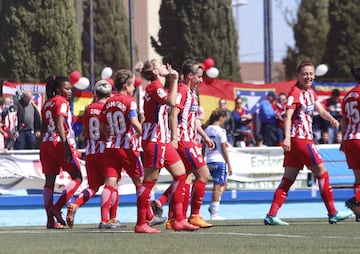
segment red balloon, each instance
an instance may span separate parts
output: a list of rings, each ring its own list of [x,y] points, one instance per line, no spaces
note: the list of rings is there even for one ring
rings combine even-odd
[[[136,77],[134,83],[135,87],[137,87],[141,85],[142,81],[143,80],[139,77]]]
[[[73,85],[78,82],[81,77],[81,75],[79,71],[73,71],[70,73],[69,80],[70,84]]]
[[[106,78],[105,80],[109,82],[111,85],[113,89],[115,85],[114,84],[114,80],[111,78]]]
[[[205,72],[206,71],[215,65],[215,63],[214,59],[210,58],[206,58],[203,63],[204,67]]]

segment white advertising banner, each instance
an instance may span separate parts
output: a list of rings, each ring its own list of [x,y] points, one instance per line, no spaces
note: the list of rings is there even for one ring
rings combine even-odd
[[[283,153],[281,148],[269,148],[233,148],[229,149],[229,154],[233,170],[233,175],[228,177],[229,183],[228,187],[231,189],[275,189],[281,179],[283,171]],[[45,178],[42,171],[38,150],[28,151],[12,151],[0,154],[0,194],[5,194],[10,191],[31,189],[32,190],[42,190]],[[126,194],[135,193],[135,189],[129,176],[123,171],[121,180],[119,183],[119,188],[120,194]],[[160,179],[154,189],[155,192],[165,191],[172,179],[167,170],[161,170]],[[63,187],[71,180],[69,176],[66,172],[61,172],[56,180],[55,189],[57,192],[61,192]],[[294,188],[302,187],[306,186],[306,180],[307,170],[303,170],[300,174]],[[87,187],[87,180],[85,166],[85,162],[80,159],[83,178],[83,182],[78,191],[78,193]],[[207,189],[212,189],[211,179],[207,185]]]

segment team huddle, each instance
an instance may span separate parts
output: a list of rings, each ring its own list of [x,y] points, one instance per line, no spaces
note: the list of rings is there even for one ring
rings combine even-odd
[[[65,77],[50,77],[47,83],[47,100],[42,110],[43,123],[40,156],[45,177],[44,200],[47,217],[47,228],[62,229],[66,224],[71,228],[74,224],[74,217],[77,210],[98,191],[100,186],[105,185],[101,197],[101,216],[100,229],[115,228],[121,226],[116,217],[119,196],[117,184],[121,177],[123,168],[131,178],[136,188],[138,217],[135,229],[135,233],[157,233],[162,232],[152,226],[166,222],[166,218],[157,213],[153,203],[150,207],[150,194],[158,178],[162,168],[166,168],[174,179],[162,199],[169,203],[169,215],[166,225],[167,229],[191,231],[212,226],[199,215],[207,183],[210,173],[198,143],[198,133],[203,141],[210,149],[214,147],[214,143],[203,130],[198,122],[198,99],[196,93],[197,85],[202,82],[203,71],[201,66],[193,60],[185,60],[182,66],[182,80],[179,85],[179,74],[169,65],[164,65],[155,60],[143,62],[140,72],[142,77],[149,82],[144,99],[144,120],[140,124],[138,116],[138,107],[135,99],[132,95],[135,89],[133,73],[129,70],[120,70],[115,73],[114,84],[118,93],[112,96],[112,86],[107,80],[99,80],[94,87],[95,100],[85,109],[83,120],[84,127],[82,134],[87,140],[86,155],[85,160],[89,186],[68,206],[66,220],[62,219],[61,210],[71,198],[81,183],[82,179],[80,168],[74,149],[74,141],[71,137],[70,107],[68,102],[71,95],[71,86]],[[68,172],[73,180],[65,188],[55,204],[53,202],[54,185],[56,176],[60,172],[60,168]],[[191,212],[188,219],[186,215],[189,202],[191,202]],[[140,158],[140,146],[143,150],[143,159]],[[190,190],[193,175],[195,179]]]
[[[203,70],[201,64],[189,59],[183,62],[180,76],[169,64],[165,65],[156,60],[146,61],[139,68],[142,78],[148,82],[145,91],[143,120],[139,121],[137,101],[132,95],[135,89],[133,72],[123,69],[117,71],[114,76],[114,83],[117,93],[112,96],[112,86],[107,80],[99,80],[94,87],[94,100],[85,110],[81,137],[87,140],[86,155],[85,160],[89,186],[67,208],[66,220],[62,218],[61,210],[72,197],[82,182],[79,162],[76,156],[71,126],[71,117],[69,101],[71,97],[71,85],[66,77],[49,77],[46,87],[47,99],[42,109],[42,140],[40,148],[40,158],[45,176],[45,182],[43,194],[48,229],[62,229],[67,225],[72,229],[76,211],[92,197],[104,185],[101,197],[101,216],[100,229],[109,229],[121,227],[121,223],[117,220],[117,209],[119,201],[118,182],[121,178],[121,171],[125,170],[135,184],[137,200],[137,220],[134,231],[138,233],[160,233],[161,231],[153,226],[166,222],[166,229],[180,231],[192,231],[213,226],[200,216],[200,210],[204,197],[206,184],[211,173],[214,184],[212,202],[209,209],[212,220],[223,219],[218,215],[220,198],[226,187],[227,175],[233,173],[227,152],[226,132],[222,127],[226,119],[226,112],[219,108],[212,113],[204,131],[198,119],[199,104],[196,92],[198,85],[202,82]],[[264,220],[264,225],[289,225],[276,216],[285,201],[289,190],[299,172],[306,165],[318,179],[320,193],[328,212],[328,222],[334,224],[349,217],[353,212],[359,217],[360,185],[360,168],[357,154],[351,153],[358,150],[359,133],[358,129],[360,96],[357,88],[346,96],[343,110],[347,120],[343,124],[345,141],[341,147],[347,156],[347,160],[355,175],[355,196],[345,202],[352,212],[340,212],[334,207],[334,198],[327,171],[312,139],[312,119],[314,109],[333,126],[339,126],[339,122],[330,115],[321,105],[311,87],[314,77],[314,67],[312,63],[303,62],[297,67],[298,80],[289,94],[284,126],[285,138],[283,143],[285,171],[282,180],[275,192],[271,207]],[[150,202],[150,194],[159,177],[161,168],[168,170],[174,180],[159,199]],[[61,169],[68,172],[72,180],[64,189],[55,205],[53,199],[55,180]],[[168,217],[162,217],[162,208],[167,202],[169,207]],[[357,81],[360,82],[360,69],[356,69]],[[191,208],[189,217],[187,216],[189,204]],[[143,151],[143,158],[140,154],[140,147]]]

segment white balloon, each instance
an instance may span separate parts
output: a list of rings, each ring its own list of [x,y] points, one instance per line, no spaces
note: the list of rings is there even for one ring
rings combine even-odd
[[[207,76],[210,78],[217,78],[219,74],[219,70],[217,68],[213,67],[212,67],[206,71]]]
[[[102,70],[101,77],[102,79],[106,79],[111,77],[113,72],[111,68],[110,67],[106,67]]]
[[[74,84],[74,87],[80,90],[84,90],[84,89],[88,88],[88,87],[90,83],[89,79],[85,77],[81,77],[78,82]]]
[[[315,72],[315,76],[324,76],[328,71],[328,66],[325,64],[321,64],[317,66]]]

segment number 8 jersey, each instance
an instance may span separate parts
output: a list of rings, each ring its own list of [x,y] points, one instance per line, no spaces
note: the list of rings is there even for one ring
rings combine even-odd
[[[85,133],[87,140],[86,155],[91,154],[96,154],[104,152],[106,142],[106,138],[104,134],[100,130],[100,117],[102,109],[103,109],[104,103],[99,101],[95,101],[90,104],[85,110],[82,122],[84,126]]]
[[[344,133],[343,140],[347,140],[360,139],[360,86],[358,85],[355,87],[347,93],[343,100],[342,109],[342,113],[346,124],[346,128]]]

